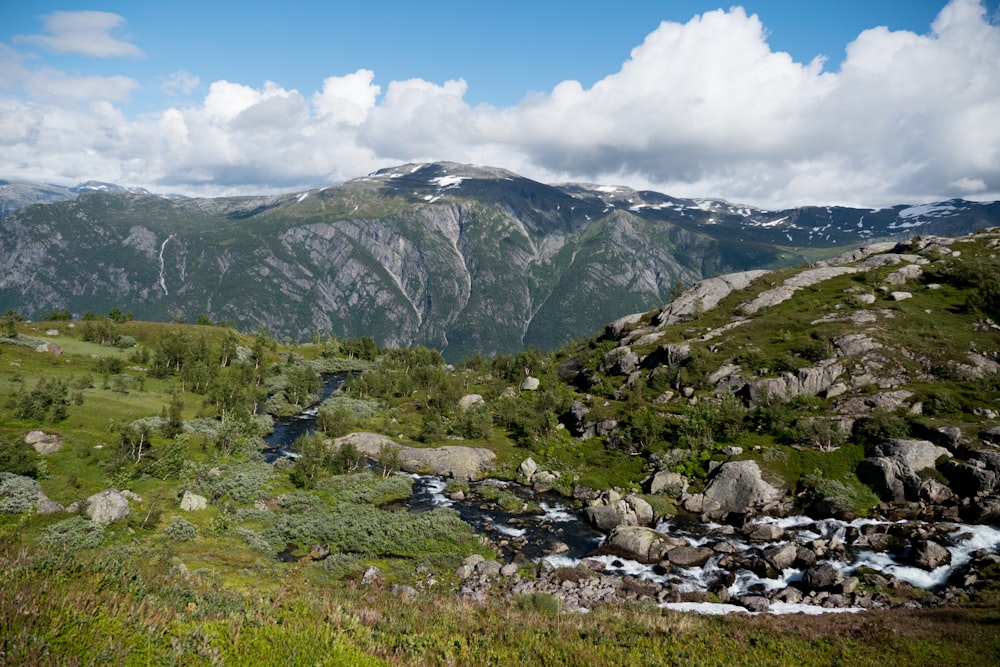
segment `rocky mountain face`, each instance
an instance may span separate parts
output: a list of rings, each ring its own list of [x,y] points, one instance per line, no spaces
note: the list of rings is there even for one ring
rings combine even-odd
[[[421,344],[440,349],[451,359],[474,353],[511,352],[526,345],[550,349],[624,314],[668,301],[676,287],[719,274],[794,265],[866,239],[921,233],[963,233],[1000,221],[1000,205],[954,201],[928,206],[872,210],[817,208],[770,212],[709,200],[680,200],[656,193],[601,186],[541,184],[499,169],[436,162],[387,169],[338,186],[279,196],[202,199],[172,199],[96,184],[81,192],[35,193],[37,204],[7,214],[0,226],[0,309],[13,308],[32,319],[65,307],[75,314],[119,308],[141,319],[193,321],[201,313],[251,331],[263,326],[281,337],[303,340],[318,332],[342,337],[368,335],[389,346]]]

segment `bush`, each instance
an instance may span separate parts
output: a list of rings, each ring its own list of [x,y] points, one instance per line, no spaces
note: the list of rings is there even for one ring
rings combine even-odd
[[[32,448],[22,442],[13,442],[0,445],[0,472],[6,472],[16,475],[33,478],[38,478],[38,456]]]
[[[196,526],[187,520],[180,516],[175,515],[171,518],[170,522],[164,529],[164,535],[172,540],[182,542],[190,541],[196,538],[198,533]]]
[[[100,546],[104,537],[104,527],[80,516],[74,516],[47,527],[41,534],[37,541],[47,546],[65,551],[74,551],[82,549],[95,548]]]
[[[552,594],[541,592],[537,592],[529,595],[515,597],[516,604],[519,610],[526,611],[531,611],[544,616],[554,617],[558,614],[561,608],[561,603],[559,599]]]
[[[12,514],[25,512],[34,508],[38,501],[38,494],[41,490],[39,483],[35,480],[29,477],[14,474],[7,472],[0,472],[0,513]]]
[[[235,530],[236,535],[242,539],[252,550],[265,555],[272,556],[275,554],[275,550],[271,544],[258,532],[245,527],[237,527]]]

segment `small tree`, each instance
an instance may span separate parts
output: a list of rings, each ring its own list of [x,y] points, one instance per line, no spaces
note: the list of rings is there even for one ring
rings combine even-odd
[[[401,467],[401,459],[398,447],[383,443],[380,449],[377,461],[377,465],[381,472],[383,478],[387,478]]]

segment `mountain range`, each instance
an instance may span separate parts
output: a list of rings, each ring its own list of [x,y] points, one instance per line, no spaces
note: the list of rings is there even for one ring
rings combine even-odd
[[[284,338],[303,341],[315,335],[371,336],[384,346],[423,344],[443,351],[447,358],[515,351],[525,346],[553,348],[574,337],[587,335],[620,315],[657,308],[697,280],[729,272],[792,266],[824,258],[870,241],[930,234],[962,234],[1000,224],[1000,202],[980,203],[960,200],[877,209],[810,207],[771,211],[710,199],[680,199],[656,192],[589,184],[542,184],[502,169],[442,162],[401,165],[335,186],[281,195],[211,198],[165,196],[93,181],[74,187],[0,181],[4,212],[0,227],[0,311],[11,307],[32,320],[64,307],[76,315],[118,308],[141,319],[194,321],[201,314],[251,332],[261,326]]]

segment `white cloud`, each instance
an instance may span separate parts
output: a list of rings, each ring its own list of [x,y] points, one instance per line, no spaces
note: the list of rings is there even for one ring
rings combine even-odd
[[[169,96],[184,95],[190,95],[200,84],[200,78],[197,76],[183,70],[178,70],[165,77],[162,77],[160,87],[163,92]]]
[[[0,103],[0,158],[0,174],[13,175],[24,169],[63,182],[76,173],[158,189],[214,194],[296,189],[349,178],[402,161],[451,160],[502,166],[540,180],[580,180],[629,184],[683,196],[715,196],[772,207],[801,203],[879,205],[963,196],[1000,198],[1000,29],[987,20],[984,6],[975,0],[952,0],[924,35],[872,27],[849,44],[839,72],[823,71],[822,62],[800,63],[768,46],[765,26],[741,9],[709,12],[684,24],[665,22],[652,32],[621,67],[589,88],[568,80],[546,93],[533,94],[514,107],[469,106],[464,80],[434,83],[418,79],[375,84],[375,73],[367,69],[325,79],[319,91],[306,95],[269,82],[260,89],[229,81],[214,81],[202,101],[127,120],[108,103],[124,99],[137,84],[127,78],[77,79],[45,70],[25,73],[17,54],[0,48],[0,63],[14,63],[30,101]],[[200,83],[193,75],[178,71],[164,82],[168,89],[189,92]],[[103,104],[65,109],[54,102],[59,89],[72,100],[106,100]],[[121,22],[98,23],[102,35]],[[54,37],[68,32],[48,26]]]
[[[41,17],[48,34],[14,36],[14,42],[32,44],[46,49],[63,53],[73,53],[100,58],[126,56],[144,57],[142,50],[127,41],[112,36],[110,32],[125,22],[124,18],[116,14],[99,11],[59,11]]]

